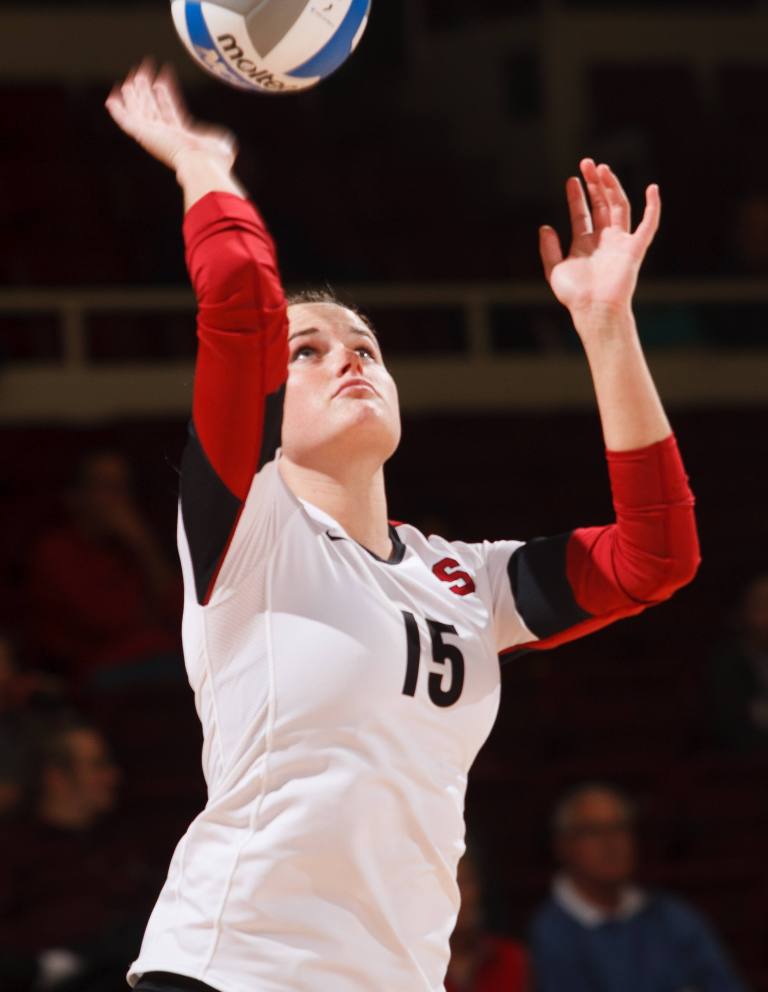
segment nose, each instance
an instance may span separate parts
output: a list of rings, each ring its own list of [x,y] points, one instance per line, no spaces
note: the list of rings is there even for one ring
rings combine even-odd
[[[362,359],[356,350],[348,348],[347,346],[342,346],[342,355],[341,366],[339,372],[339,376],[343,376],[349,372],[356,374],[363,372],[363,364]]]

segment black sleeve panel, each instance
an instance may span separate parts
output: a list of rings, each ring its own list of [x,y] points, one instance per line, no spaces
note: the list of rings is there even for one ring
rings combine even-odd
[[[258,471],[274,458],[280,446],[285,395],[285,384],[283,384],[278,391],[267,396],[265,401],[264,412],[264,420],[262,442],[258,465]]]
[[[566,556],[570,533],[553,537],[532,539],[511,555],[508,571],[513,594],[518,611],[526,625],[539,639],[550,637],[591,618],[576,602],[567,574]]]
[[[204,450],[192,421],[189,427],[189,438],[182,459],[181,482],[181,506],[183,522],[192,560],[197,600],[201,605],[209,599],[243,504],[230,490],[218,476]],[[274,458],[280,445],[285,389],[284,385],[265,398],[262,441],[258,464],[258,470]]]
[[[230,491],[220,479],[209,462],[196,433],[194,424],[190,423],[188,440],[182,459],[181,482],[180,486],[182,519],[192,561],[197,599],[201,604],[206,602],[243,504]]]

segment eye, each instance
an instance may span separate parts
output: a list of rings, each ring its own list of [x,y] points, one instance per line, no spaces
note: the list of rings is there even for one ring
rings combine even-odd
[[[294,351],[291,357],[292,362],[299,360],[305,359],[317,354],[317,350],[315,347],[307,345],[302,345]]]
[[[361,346],[356,349],[356,353],[361,356],[373,361],[376,361],[376,356],[373,351],[369,348],[365,346]]]

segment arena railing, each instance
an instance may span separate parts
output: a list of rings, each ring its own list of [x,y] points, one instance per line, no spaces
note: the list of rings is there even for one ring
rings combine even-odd
[[[4,289],[0,295],[0,422],[85,421],[124,416],[183,416],[189,408],[194,342],[193,298],[185,288]],[[564,311],[551,301],[547,288],[540,283],[521,284],[361,285],[340,288],[339,292],[371,313],[381,331],[389,364],[397,378],[404,407],[411,411],[585,408],[594,402],[586,366]],[[638,299],[639,320],[649,348],[651,364],[666,400],[673,406],[768,405],[768,283],[759,279],[645,283]]]

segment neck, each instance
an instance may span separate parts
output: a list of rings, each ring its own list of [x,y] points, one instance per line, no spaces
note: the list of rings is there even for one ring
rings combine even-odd
[[[44,797],[38,807],[38,817],[41,822],[65,830],[85,830],[93,824],[93,816],[82,808],[79,804],[56,798]]]
[[[569,876],[569,880],[581,897],[598,909],[610,913],[616,912],[621,905],[623,895],[626,889],[626,883],[619,882],[604,883],[586,879]]]
[[[392,547],[389,529],[383,467],[343,466],[337,470],[327,471],[300,465],[283,456],[279,462],[279,469],[284,480],[294,495],[309,502],[338,521],[351,538],[384,559],[390,558]]]

